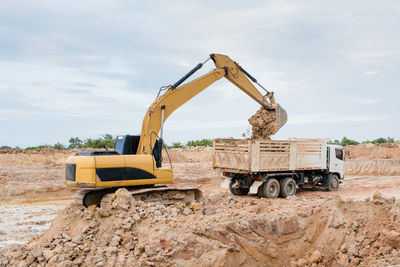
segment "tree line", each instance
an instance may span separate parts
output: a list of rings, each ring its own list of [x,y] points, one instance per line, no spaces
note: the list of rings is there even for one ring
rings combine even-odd
[[[60,150],[70,149],[77,148],[93,148],[98,149],[103,148],[106,146],[109,148],[114,148],[116,137],[110,134],[105,134],[97,138],[80,139],[79,137],[71,137],[67,146],[59,142],[53,145],[43,144],[45,145],[31,146],[24,149],[26,150],[32,150],[44,148],[52,148]],[[355,145],[367,143],[378,144],[399,142],[394,140],[395,139],[390,137],[386,138],[382,138],[375,139],[371,141],[368,140],[360,142],[351,139],[344,137],[340,140],[335,140],[332,142],[328,142],[331,144],[335,144],[344,146],[351,145]],[[194,147],[203,146],[212,146],[212,139],[202,139],[200,140],[192,140],[185,143],[177,142],[173,142],[172,145],[165,144],[163,145],[169,148]],[[0,149],[15,148],[21,148],[17,147],[12,147],[5,145],[0,147]]]

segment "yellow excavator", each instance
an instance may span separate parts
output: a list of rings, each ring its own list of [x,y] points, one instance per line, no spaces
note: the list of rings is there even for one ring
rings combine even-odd
[[[81,151],[67,159],[65,177],[68,185],[85,189],[77,193],[77,198],[87,207],[94,205],[99,206],[107,194],[109,195],[119,188],[125,187],[137,198],[142,200],[167,202],[177,200],[191,201],[201,199],[201,192],[195,188],[173,188],[155,185],[173,183],[173,173],[171,168],[162,167],[163,127],[166,119],[178,108],[215,82],[224,77],[244,92],[267,110],[275,114],[275,119],[272,123],[275,133],[287,122],[287,112],[275,101],[273,92],[268,91],[252,76],[237,63],[233,61],[227,56],[219,54],[212,54],[205,62],[199,64],[173,85],[161,87],[156,98],[147,111],[144,117],[140,136],[128,135],[117,137],[114,150],[96,151]],[[216,67],[209,72],[183,85],[186,80],[202,67],[210,58]],[[265,96],[256,88],[255,84],[265,91]]]

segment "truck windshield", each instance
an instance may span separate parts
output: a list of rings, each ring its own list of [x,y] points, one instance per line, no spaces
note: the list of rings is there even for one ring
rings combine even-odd
[[[340,160],[343,160],[343,152],[342,148],[335,148],[336,158]]]

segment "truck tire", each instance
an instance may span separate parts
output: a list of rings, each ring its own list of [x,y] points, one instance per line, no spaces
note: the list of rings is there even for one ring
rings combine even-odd
[[[327,182],[326,189],[329,191],[337,191],[339,186],[339,179],[337,175],[336,174],[332,174],[328,179],[328,184]]]
[[[232,187],[234,183],[232,180],[229,185],[230,192],[234,195],[241,196],[247,195],[250,189],[251,188],[244,188],[238,187],[240,188],[234,188]]]
[[[280,185],[278,181],[274,178],[270,178],[265,182],[263,183],[259,192],[261,197],[268,198],[276,198],[279,196],[280,192]]]
[[[295,195],[296,191],[296,183],[294,179],[290,177],[287,177],[282,180],[281,179],[280,188],[280,196],[284,198]]]

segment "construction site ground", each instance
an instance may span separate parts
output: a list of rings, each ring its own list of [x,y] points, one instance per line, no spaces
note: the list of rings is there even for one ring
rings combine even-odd
[[[57,250],[57,244],[69,244],[74,237],[68,237],[69,229],[57,226],[64,220],[71,224],[89,223],[94,221],[108,223],[97,210],[89,216],[72,202],[76,190],[64,185],[64,160],[77,151],[59,151],[48,149],[30,152],[16,150],[0,151],[0,265],[34,264],[41,266],[48,264],[71,264],[107,266],[111,264],[168,265],[201,265],[234,266],[244,264],[252,266],[263,266],[271,264],[300,266],[311,265],[389,265],[400,264],[400,152],[399,144],[378,146],[364,145],[349,148],[350,158],[345,169],[345,178],[336,192],[328,192],[322,189],[298,190],[296,196],[288,199],[261,199],[253,195],[240,197],[231,195],[228,190],[219,187],[224,178],[212,168],[211,158],[212,148],[182,148],[169,151],[175,178],[172,187],[194,186],[202,190],[205,200],[199,205],[179,209],[148,206],[142,210],[141,220],[136,221],[135,227],[130,224],[126,225],[126,220],[140,205],[129,200],[123,208],[109,207],[109,216],[117,216],[122,228],[117,241],[112,241],[115,235],[109,234],[109,240],[99,243],[98,232],[101,227],[97,225],[96,231],[82,238],[82,251],[92,243],[105,250],[94,254]],[[29,257],[38,245],[41,249],[34,258]],[[167,155],[164,155],[164,164],[168,164]],[[29,246],[18,246],[29,242]],[[148,237],[141,236],[147,231]],[[115,249],[110,249],[115,242]],[[53,227],[49,229],[53,220]]]

